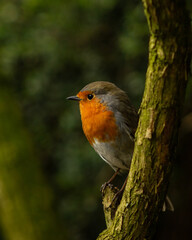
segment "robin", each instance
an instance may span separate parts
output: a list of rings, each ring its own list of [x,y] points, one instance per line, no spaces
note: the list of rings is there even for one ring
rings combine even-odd
[[[104,161],[108,163],[116,172],[106,184],[110,183],[119,173],[128,172],[130,167],[134,146],[134,137],[138,122],[138,115],[136,110],[131,103],[126,93],[114,84],[109,82],[101,81],[93,82],[87,85],[75,96],[68,97],[67,100],[74,100],[79,102],[80,111],[83,131],[86,137],[91,145]],[[126,180],[124,184],[120,191],[122,191],[126,183]]]

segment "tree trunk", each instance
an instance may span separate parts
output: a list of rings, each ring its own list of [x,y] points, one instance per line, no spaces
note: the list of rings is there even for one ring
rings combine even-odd
[[[149,53],[149,63],[146,78],[146,82],[144,94],[140,110],[140,117],[136,137],[135,148],[127,183],[122,199],[118,207],[110,206],[109,201],[114,193],[108,188],[103,198],[104,207],[107,223],[107,229],[102,232],[97,239],[99,240],[124,239],[151,239],[155,230],[155,226],[165,198],[173,159],[178,136],[178,130],[180,121],[182,106],[184,99],[185,91],[190,63],[191,51],[190,45],[191,37],[189,17],[183,0],[177,0],[173,1],[169,0],[143,0],[144,8],[148,23],[150,32]]]
[[[9,240],[45,240],[65,239],[62,228],[59,228],[59,224],[52,209],[52,194],[45,181],[39,165],[29,136],[25,128],[22,120],[20,108],[14,95],[9,90],[0,88],[0,93],[0,219],[5,237]]]

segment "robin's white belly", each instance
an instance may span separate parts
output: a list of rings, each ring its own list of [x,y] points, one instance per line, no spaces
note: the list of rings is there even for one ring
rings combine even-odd
[[[93,147],[95,150],[105,162],[107,162],[115,171],[118,169],[125,171],[128,171],[129,169],[132,157],[132,151],[133,146],[132,145],[130,150],[129,148],[130,146],[129,145],[125,147],[120,145],[121,144],[117,144],[117,142],[101,142],[96,139],[94,139]]]

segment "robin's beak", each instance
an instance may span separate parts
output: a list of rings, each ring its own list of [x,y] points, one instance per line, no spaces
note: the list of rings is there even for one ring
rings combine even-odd
[[[66,98],[68,100],[80,101],[81,99],[79,97],[75,96],[71,96]]]

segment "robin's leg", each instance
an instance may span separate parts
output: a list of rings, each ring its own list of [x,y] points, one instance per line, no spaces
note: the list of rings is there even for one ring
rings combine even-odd
[[[111,203],[111,206],[114,202],[115,201],[117,200],[120,201],[120,197],[122,197],[122,194],[125,188],[128,178],[128,176],[127,176],[121,188],[115,195],[113,198],[113,199]]]
[[[115,178],[118,174],[120,170],[119,167],[117,170],[112,176],[106,183],[106,184],[110,184]]]
[[[110,179],[101,186],[101,190],[103,191],[106,187],[108,185],[113,181],[118,174],[120,170],[119,167],[115,173],[114,173]]]

